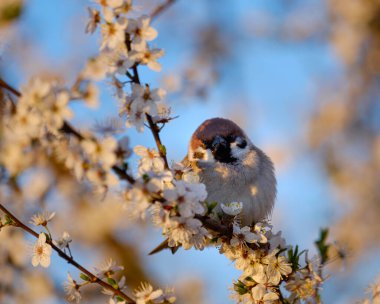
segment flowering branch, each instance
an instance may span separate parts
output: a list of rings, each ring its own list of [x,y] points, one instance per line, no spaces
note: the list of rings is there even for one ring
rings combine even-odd
[[[62,127],[60,129],[63,133],[67,134],[72,135],[78,139],[79,140],[84,140],[85,138],[82,134],[73,127],[69,122],[65,120],[63,123]],[[118,175],[120,179],[128,181],[131,185],[135,183],[135,179],[124,170],[119,167],[120,166],[115,165],[113,166],[112,167],[113,171]],[[0,77],[0,87],[1,87],[9,91],[13,94],[19,98],[23,96],[22,95],[21,92],[16,89],[2,79]]]
[[[165,146],[162,144],[159,133],[161,130],[156,123],[154,123],[151,115],[147,113],[145,113],[145,115],[149,125],[149,127],[152,133],[158,150],[160,155],[164,161],[165,167],[165,169],[169,169],[168,161],[167,159]],[[137,63],[133,65],[132,70],[133,74],[131,78],[131,81],[136,84],[141,85],[141,83],[138,71],[138,63]],[[128,51],[131,51],[131,44],[130,35],[126,35],[126,44]],[[159,11],[161,11],[165,8],[163,8]],[[167,1],[170,2],[175,2],[173,1]]]
[[[82,272],[89,278],[91,283],[95,283],[110,291],[116,295],[124,299],[128,303],[132,304],[136,302],[123,292],[119,289],[117,289],[102,280],[96,276],[77,262],[71,257],[65,253],[53,243],[52,239],[48,238],[45,242],[48,244],[57,252],[59,256],[75,267]],[[20,228],[33,236],[38,239],[40,235],[24,224],[15,216],[8,210],[7,210],[3,204],[0,204],[0,210],[8,216],[12,221],[12,225]]]

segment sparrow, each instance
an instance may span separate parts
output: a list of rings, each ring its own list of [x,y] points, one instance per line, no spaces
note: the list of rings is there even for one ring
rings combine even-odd
[[[196,129],[191,138],[187,154],[182,161],[183,165],[191,168],[198,176],[201,183],[205,184],[208,195],[206,199],[207,203],[217,203],[212,214],[217,218],[223,216],[221,205],[236,202],[242,203],[242,210],[235,219],[241,227],[253,225],[258,222],[268,219],[272,212],[274,206],[277,190],[273,163],[265,153],[253,144],[244,131],[232,121],[224,118],[213,118],[205,121]],[[168,247],[167,239],[149,254],[153,254]],[[172,248],[173,253],[179,248]]]
[[[240,202],[244,205],[242,211],[238,216],[239,226],[250,226],[260,221],[268,219],[272,212],[274,206],[277,190],[273,163],[265,153],[254,145],[242,129],[232,121],[224,118],[213,118],[205,121],[196,129],[191,138],[187,156],[182,162],[186,165],[190,165],[198,175],[201,183],[205,184],[208,195],[206,202],[217,202],[215,212],[221,214],[221,204],[227,204],[233,202]]]

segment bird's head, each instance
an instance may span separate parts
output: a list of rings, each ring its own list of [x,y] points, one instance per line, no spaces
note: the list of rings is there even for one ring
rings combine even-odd
[[[191,162],[195,161],[201,164],[214,163],[218,163],[228,165],[236,165],[242,162],[253,145],[251,143],[241,128],[236,124],[230,120],[221,118],[212,118],[202,123],[196,130],[192,136],[190,143],[188,154],[188,158]]]

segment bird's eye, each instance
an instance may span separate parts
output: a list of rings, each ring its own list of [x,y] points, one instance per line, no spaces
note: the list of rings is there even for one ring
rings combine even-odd
[[[243,149],[247,146],[247,142],[246,140],[239,137],[237,137],[236,140],[236,144],[239,148]]]

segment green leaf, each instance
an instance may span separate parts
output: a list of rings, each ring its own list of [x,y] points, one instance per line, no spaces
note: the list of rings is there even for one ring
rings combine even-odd
[[[161,153],[161,154],[166,155],[166,147],[165,146],[161,144],[159,148],[159,149]]]
[[[81,279],[85,281],[91,281],[91,280],[88,276],[83,273],[81,273],[80,276]]]
[[[117,302],[121,302],[125,301],[125,299],[119,296],[116,296],[116,298]]]
[[[5,214],[5,224],[3,225],[13,225],[14,223],[13,219],[11,217],[10,218],[8,214]]]
[[[315,244],[317,248],[318,249],[322,264],[326,263],[328,259],[328,250],[330,246],[331,245],[327,243],[327,239],[329,231],[328,228],[323,228],[325,229],[321,229],[319,238],[316,242],[315,240]]]
[[[235,283],[234,284],[234,290],[241,295],[243,295],[249,292],[248,288],[246,287],[244,283],[239,280]]]
[[[218,204],[217,202],[212,202],[210,203],[206,202],[207,210],[207,214],[210,214],[213,210]]]
[[[108,283],[115,289],[118,289],[119,287],[117,283],[114,279],[110,278],[107,278]]]
[[[143,173],[142,178],[145,183],[149,182],[150,178],[148,174],[144,174]]]
[[[217,243],[219,238],[217,237],[213,238],[212,238],[210,242],[213,243]]]
[[[300,266],[299,262],[300,258],[301,255],[307,251],[304,250],[300,252],[299,253],[299,248],[297,244],[294,248],[290,248],[287,253],[288,253],[288,259],[291,264],[293,271],[297,271],[298,270]]]

